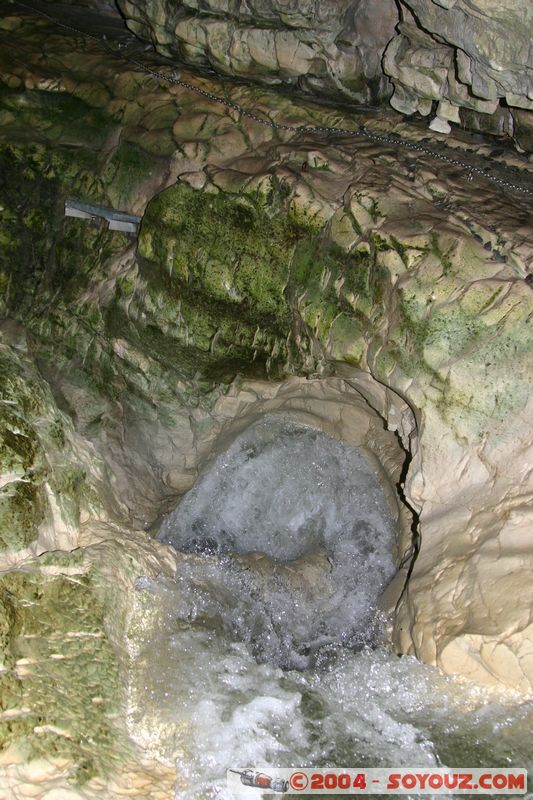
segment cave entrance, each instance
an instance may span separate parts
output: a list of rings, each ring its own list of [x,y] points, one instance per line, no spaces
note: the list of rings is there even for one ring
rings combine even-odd
[[[403,400],[364,374],[353,379],[295,380],[277,384],[250,383],[219,399],[211,427],[197,451],[196,480],[174,509],[165,516],[157,537],[187,557],[178,560],[177,579],[183,593],[190,596],[194,614],[247,644],[257,658],[287,668],[306,668],[326,647],[359,647],[372,642],[377,634],[377,609],[392,609],[405,583],[404,557],[411,543],[413,517],[404,502],[401,486],[409,458],[408,446],[415,432],[414,417]]]

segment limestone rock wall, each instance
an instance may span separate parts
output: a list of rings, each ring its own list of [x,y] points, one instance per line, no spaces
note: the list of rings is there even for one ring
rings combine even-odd
[[[127,734],[123,713],[125,677],[130,666],[128,629],[135,579],[140,574],[172,574],[175,562],[169,549],[150,541],[112,522],[103,507],[120,508],[119,498],[113,497],[113,479],[89,441],[76,433],[69,415],[61,411],[51,390],[32,357],[25,330],[11,320],[0,323],[1,400],[0,529],[0,743],[3,758],[0,773],[0,797],[18,797],[22,786],[35,787],[43,798],[66,790],[73,799],[129,796],[170,798],[176,773],[139,755]]]
[[[388,45],[384,60],[384,70],[393,80],[394,88],[391,105],[402,113],[411,114],[417,111],[424,115],[430,114],[433,103],[437,103],[437,113],[443,120],[474,125],[495,133],[513,134],[524,149],[531,150],[530,132],[533,125],[533,59],[531,47],[533,32],[533,10],[530,3],[522,0],[509,0],[502,2],[491,0],[401,0],[402,18],[399,24],[399,32]]]
[[[58,409],[48,384],[43,379],[29,355],[25,334],[17,325],[5,323],[0,325],[1,403],[1,432],[0,548],[9,551],[42,552],[49,549],[72,549],[76,546],[81,507],[98,506],[97,493],[87,490],[85,478],[88,472],[98,475],[98,460],[91,461],[90,454],[80,452],[70,419]]]
[[[123,683],[129,660],[127,631],[135,577],[139,574],[171,574],[173,563],[162,548],[149,550],[123,530],[93,523],[89,530],[81,526],[82,540],[92,545],[70,551],[54,551],[27,560],[0,576],[0,603],[2,623],[0,629],[0,742],[3,757],[0,775],[0,793],[4,798],[31,795],[45,798],[67,797],[72,800],[92,800],[104,796],[113,800],[126,796],[143,800],[148,796],[163,800],[172,796],[176,771],[139,755],[128,736],[123,717],[124,695]]]
[[[310,93],[339,97],[361,103],[378,102],[389,94],[388,81],[382,72],[380,63],[384,48],[392,36],[397,19],[397,10],[393,0],[380,0],[379,4],[366,0],[303,0],[293,0],[289,3],[259,0],[249,3],[238,0],[220,3],[215,0],[192,0],[146,3],[139,0],[119,0],[119,5],[132,32],[154,43],[159,52],[190,65],[208,66],[223,74],[242,77],[273,85],[277,84],[294,87]]]
[[[508,519],[522,531],[529,492],[527,403],[531,388],[531,288],[526,281],[532,258],[527,202],[479,178],[467,183],[461,171],[421,157],[413,167],[411,154],[365,140],[326,142],[273,131],[179,88],[161,84],[116,61],[110,68],[96,50],[73,60],[68,39],[50,39],[50,51],[34,48],[21,20],[10,35],[19,36],[26,62],[3,62],[3,137],[13,144],[4,150],[3,191],[5,313],[23,318],[31,333],[31,352],[78,433],[95,448],[110,474],[108,498],[97,488],[107,513],[140,527],[153,524],[161,510],[190,484],[216,428],[219,400],[256,379],[278,381],[292,374],[319,381],[336,375],[360,385],[361,372],[403,397],[415,422],[374,396],[391,430],[397,430],[412,460],[405,485],[406,499],[420,518],[420,551],[396,627],[398,645],[450,670],[458,667],[483,680],[506,680],[490,645],[498,630],[515,668],[512,684],[528,687],[532,676],[522,649],[529,647],[525,562],[508,538]],[[67,193],[145,214],[137,253],[124,235],[62,216],[61,200]],[[233,87],[232,99],[280,120],[331,123],[337,113],[271,97],[258,87]],[[467,585],[508,580],[508,553],[524,610],[517,612],[514,594],[471,592]],[[21,192],[25,199],[23,216],[13,212]],[[450,595],[453,580],[466,588]],[[470,654],[459,659],[459,645]]]
[[[403,114],[419,113],[425,116],[435,110],[440,120],[513,138],[520,148],[531,153],[533,121],[533,63],[530,46],[533,33],[533,11],[528,0],[508,0],[504,3],[491,0],[401,0],[398,6],[388,0],[373,4],[364,0],[330,0],[324,3],[296,1],[289,4],[265,2],[244,3],[213,0],[186,0],[145,4],[139,0],[117,0],[131,30],[153,43],[160,52],[183,63],[213,68],[220,73],[267,83],[285,85],[327,97],[336,96],[360,103],[376,103],[391,95],[386,75],[391,79],[393,90],[391,105]]]
[[[531,500],[532,292],[533,248],[528,197],[493,184],[477,172],[469,182],[458,167],[385,143],[364,139],[305,136],[260,125],[230,109],[133,69],[92,42],[74,53],[71,38],[25,17],[8,17],[10,44],[0,55],[0,271],[2,327],[2,548],[0,563],[8,588],[23,600],[36,590],[49,602],[64,591],[80,614],[80,633],[95,627],[121,689],[128,668],[127,611],[136,576],[172,572],[172,558],[145,533],[191,484],[204,460],[247,420],[266,410],[290,408],[342,437],[354,436],[377,455],[405,502],[397,557],[417,554],[407,589],[394,617],[393,646],[453,672],[531,692],[533,685],[530,560]],[[339,112],[271,94],[261,86],[226,85],[183,72],[184,78],[278,121],[331,126]],[[70,196],[144,215],[138,241],[95,221],[64,218],[63,203]],[[137,756],[121,755],[115,772],[126,785],[133,772],[157,792],[169,785],[169,770],[161,764],[149,778]],[[0,632],[4,658],[24,658],[16,633],[16,608],[4,601]],[[381,127],[416,141],[421,131],[384,114],[380,119],[344,114],[343,125]],[[491,148],[451,137],[455,157],[479,166]],[[9,679],[2,725],[21,711],[19,677],[1,674]],[[84,796],[113,796],[95,758]],[[13,750],[6,787],[30,779]],[[49,581],[45,552],[55,549],[69,553]],[[27,490],[38,500],[31,507],[40,517],[21,524]],[[61,736],[60,717],[45,720],[46,736]],[[503,155],[502,166],[529,167],[513,152]],[[31,558],[31,578],[17,575]],[[96,622],[87,609],[87,598],[94,598]]]

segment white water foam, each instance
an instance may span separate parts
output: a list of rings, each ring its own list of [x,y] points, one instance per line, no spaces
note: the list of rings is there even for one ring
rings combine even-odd
[[[189,607],[188,620],[200,615],[215,619],[236,639],[247,642],[258,659],[288,667],[307,668],[320,649],[333,643],[362,644],[368,639],[379,595],[396,570],[393,560],[394,528],[375,469],[362,452],[309,427],[295,424],[282,417],[268,416],[241,433],[227,451],[214,460],[163,525],[159,538],[184,552],[202,552],[206,558],[182,563],[176,578]],[[233,556],[260,552],[266,558],[247,560]]]
[[[369,645],[373,612],[379,592],[393,573],[391,521],[373,469],[360,453],[309,429],[272,418],[241,435],[227,452],[214,460],[162,529],[162,537],[182,550],[176,579],[141,580],[131,628],[137,654],[130,687],[130,731],[140,745],[176,763],[179,782],[175,797],[181,800],[236,800],[226,789],[226,769],[238,767],[274,768],[291,766],[412,767],[532,766],[533,704],[448,678],[411,657],[398,658],[385,645]],[[243,788],[239,798],[261,798],[260,790]],[[310,581],[298,581],[289,570],[309,570]],[[244,555],[261,549],[265,556]]]
[[[175,796],[180,800],[237,800],[226,788],[226,769],[240,767],[257,767],[275,773],[275,767],[327,766],[368,767],[480,766],[532,768],[533,704],[442,675],[437,669],[418,662],[414,657],[397,657],[386,646],[366,647],[356,652],[339,647],[328,663],[316,664],[308,670],[285,670],[268,663],[258,663],[245,643],[231,641],[224,631],[216,631],[197,620],[194,624],[184,623],[176,613],[176,603],[182,592],[171,579],[143,580],[139,587],[139,619],[146,619],[147,607],[156,611],[149,614],[150,624],[137,639],[139,653],[133,678],[131,733],[146,748],[175,762],[182,784]],[[238,797],[249,800],[262,797],[259,790],[243,788]]]

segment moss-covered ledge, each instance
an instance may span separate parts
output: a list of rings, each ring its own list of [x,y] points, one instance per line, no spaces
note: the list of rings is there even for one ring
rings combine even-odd
[[[5,321],[0,324],[0,550],[15,551],[40,552],[54,546],[70,549],[76,546],[81,509],[96,508],[99,504],[95,489],[85,480],[88,473],[96,474],[98,467],[88,467],[86,458],[76,451],[72,421],[57,406],[50,388],[27,353],[27,343],[24,331],[15,322]]]
[[[104,629],[105,607],[94,586],[95,575],[83,570],[83,554],[44,556],[34,566],[2,574],[0,578],[0,600],[3,610],[2,670],[0,674],[0,745],[3,750],[16,747],[28,761],[41,758],[68,762],[68,775],[73,784],[83,784],[96,775],[107,775],[121,762],[131,756],[124,733],[117,724],[120,707],[120,688],[117,661]]]
[[[292,208],[284,184],[274,183],[267,192],[216,193],[194,189],[182,182],[165,190],[149,203],[142,223],[138,251],[142,282],[129,308],[144,312],[152,329],[159,326],[169,340],[200,353],[197,367],[210,371],[209,364],[231,358],[233,368],[246,375],[263,363],[266,374],[273,378],[289,374],[324,374],[333,369],[326,351],[331,328],[338,352],[338,339],[351,334],[350,353],[339,355],[356,366],[362,366],[356,336],[371,335],[384,311],[384,300],[388,284],[388,271],[376,257],[383,243],[372,235],[365,245],[348,252],[332,239],[329,225]]]
[[[149,795],[161,800],[171,796],[176,771],[142,757],[128,734],[126,715],[130,660],[130,612],[135,581],[139,575],[172,574],[174,561],[162,546],[147,547],[144,538],[119,527],[93,521],[82,526],[84,540],[92,543],[73,552],[51,551],[0,574],[0,746],[4,754],[0,777],[0,793],[14,797],[26,783],[29,792],[37,780],[40,792],[70,791],[75,798],[122,797],[125,793],[139,800]]]

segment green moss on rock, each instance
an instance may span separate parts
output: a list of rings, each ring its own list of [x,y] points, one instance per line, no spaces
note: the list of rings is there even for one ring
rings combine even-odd
[[[241,199],[195,191],[184,184],[178,184],[162,193],[150,203],[143,221],[139,244],[142,277],[146,283],[152,320],[172,340],[199,353],[200,362],[208,371],[214,362],[228,359],[240,361],[243,369],[257,358],[256,345],[261,340],[263,364],[269,357],[266,342],[272,350],[278,342],[281,359],[285,353],[283,342],[290,328],[290,312],[285,293],[294,246],[302,230],[287,214],[270,217],[261,208]]]
[[[0,83],[0,109],[11,112],[13,119],[10,132],[15,141],[32,141],[54,142],[61,138],[62,145],[77,145],[85,148],[90,147],[96,151],[102,147],[109,133],[111,121],[103,111],[90,105],[82,99],[64,91],[55,92],[23,89],[11,89]]]
[[[292,227],[289,219],[270,218],[261,210],[230,197],[195,191],[184,184],[178,184],[162,193],[150,203],[143,223],[138,250],[147,260],[155,261],[169,278],[168,288],[179,286],[187,289],[192,293],[204,294],[229,306],[239,307],[248,318],[286,321],[288,313],[284,292],[296,231]]]
[[[16,550],[27,546],[39,536],[39,527],[46,517],[48,510],[48,504],[46,495],[42,486],[29,483],[24,479],[6,485],[0,492],[0,549],[5,548]]]
[[[53,495],[66,523],[72,526],[78,525],[80,509],[86,490],[85,473],[71,452],[65,426],[66,420],[59,412],[49,387],[37,371],[34,364],[19,349],[0,344],[0,474],[1,478],[0,499],[0,547],[16,550],[27,546],[39,536],[41,526],[53,520],[48,493]]]
[[[179,184],[165,191],[149,204],[140,235],[141,274],[146,284],[151,317],[169,338],[199,352],[197,363],[207,372],[214,359],[237,358],[244,365],[264,361],[271,375],[277,368],[298,370],[305,356],[296,352],[307,347],[301,340],[296,351],[291,347],[290,336],[296,311],[310,333],[326,347],[332,324],[341,311],[353,316],[352,332],[358,341],[346,342],[346,352],[336,346],[336,355],[352,363],[363,348],[361,333],[365,319],[380,312],[388,273],[376,262],[377,249],[372,246],[369,252],[346,253],[329,239],[327,231],[290,212],[286,197],[273,185],[269,194],[260,197],[234,196],[196,191],[185,185]]]
[[[355,366],[360,366],[361,364],[364,351],[364,339],[365,331],[360,321],[357,320],[354,315],[343,313],[335,319],[330,329],[330,354],[332,359],[344,361]]]
[[[156,155],[148,153],[139,145],[131,142],[121,142],[103,168],[101,172],[102,178],[107,188],[110,204],[117,208],[129,208],[135,199],[140,185],[154,176],[159,167],[160,162]]]
[[[46,460],[40,440],[32,424],[28,421],[35,409],[42,410],[42,398],[31,397],[31,385],[25,385],[23,369],[18,368],[14,358],[7,358],[5,350],[0,352],[0,365],[3,369],[0,384],[3,391],[3,400],[0,404],[0,473],[3,477],[3,484],[0,490],[0,549],[25,547],[37,538],[40,524],[45,520],[48,507],[46,495],[41,485],[42,477],[46,470]]]
[[[328,238],[326,229],[299,242],[294,255],[288,289],[302,319],[324,347],[328,346],[331,357],[336,360],[363,366],[361,358],[365,348],[365,339],[372,336],[384,311],[384,298],[389,279],[388,272],[377,260],[378,249],[371,241],[367,248],[347,253]]]
[[[124,736],[118,731],[114,721],[120,705],[120,692],[117,661],[104,631],[104,609],[91,575],[54,576],[25,572],[10,572],[0,576],[0,645],[5,671],[0,674],[0,747],[5,748],[14,743],[24,748],[27,759],[42,757],[66,758],[72,765],[71,780],[80,784],[96,775],[109,773],[125,754]],[[23,668],[16,664],[23,658]]]

